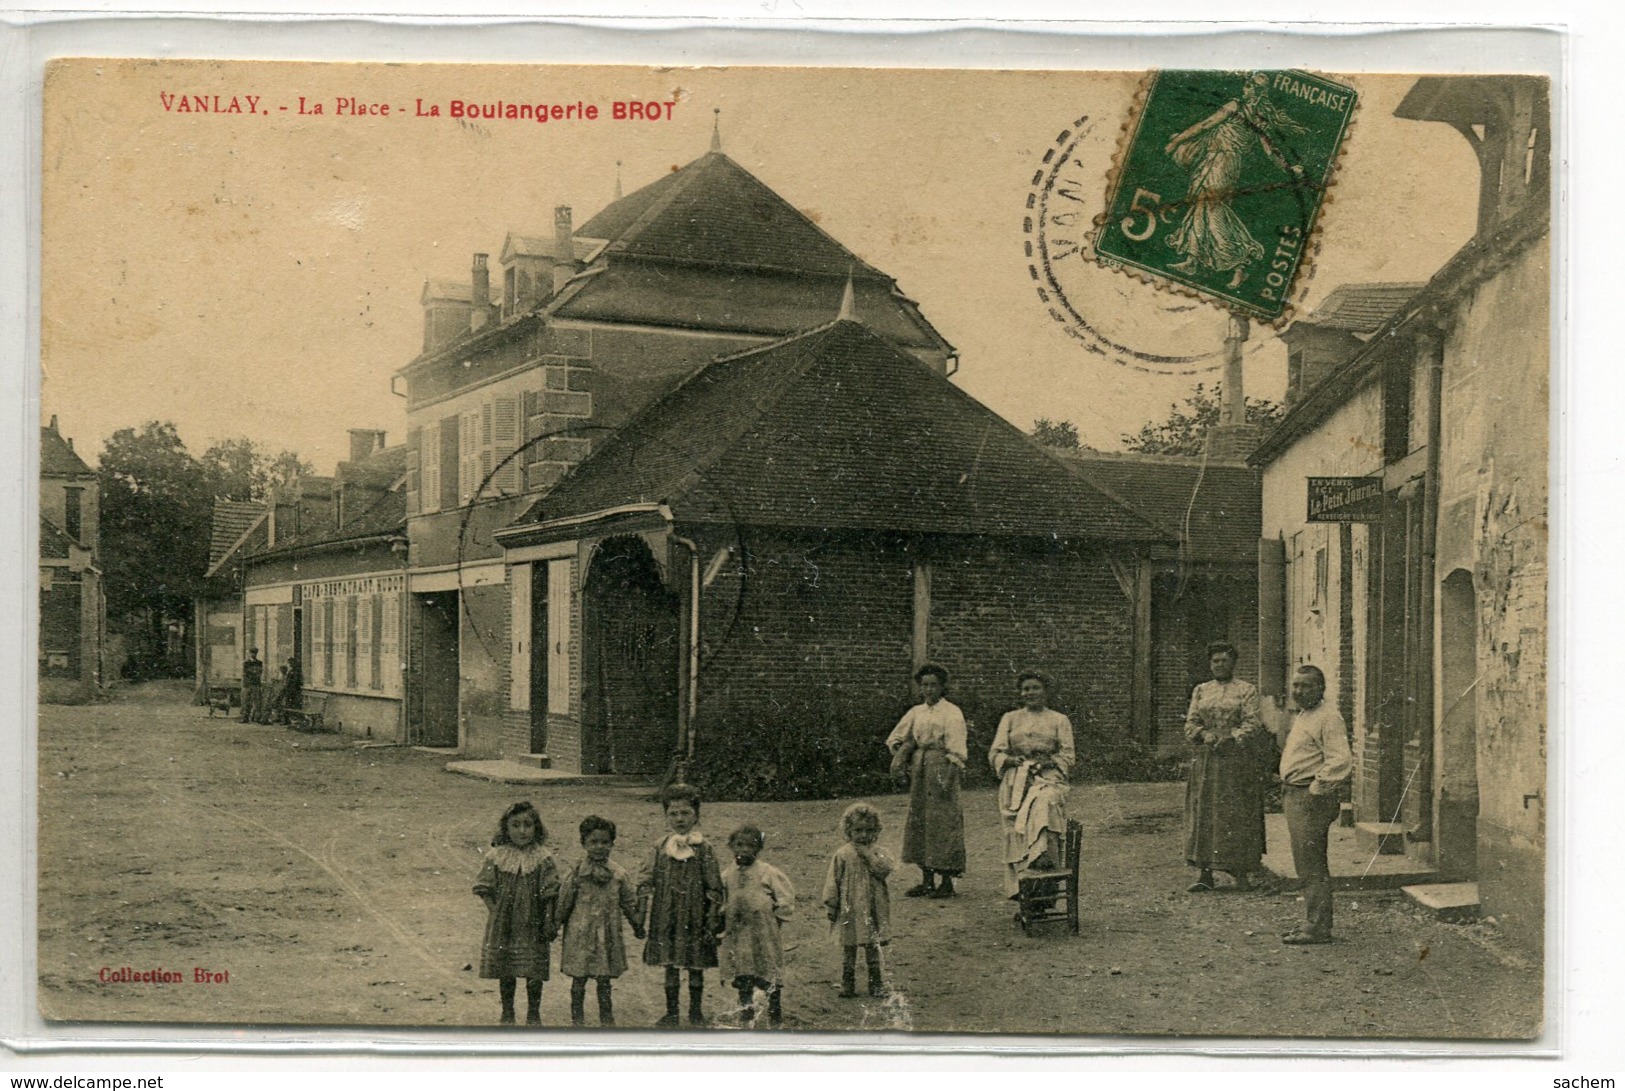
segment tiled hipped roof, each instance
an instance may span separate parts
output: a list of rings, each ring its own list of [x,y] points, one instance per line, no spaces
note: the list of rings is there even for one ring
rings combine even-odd
[[[514,526],[585,515],[628,504],[665,502],[681,520],[739,524],[1153,542],[1167,540],[1167,532],[1080,478],[1074,471],[940,375],[855,321],[839,321],[763,348],[713,362],[634,420],[524,515]]]
[[[863,261],[754,176],[720,152],[713,152],[606,207],[577,231],[577,238],[607,240],[593,262],[548,305],[548,314],[567,319],[656,325],[782,336],[825,323],[836,314],[848,276],[854,281],[858,315],[896,343],[950,354],[953,350],[888,276]]]
[[[1310,325],[1341,329],[1364,337],[1372,333],[1423,287],[1423,282],[1346,284],[1335,288],[1315,311],[1302,320]]]
[[[66,532],[57,527],[46,516],[40,515],[40,558],[60,560],[70,558],[72,547],[77,544]]]
[[[1208,462],[1200,458],[1099,452],[1066,452],[1081,474],[1148,516],[1184,544],[1181,555],[1194,562],[1256,564],[1261,525],[1261,485],[1259,472],[1241,464]]]
[[[719,151],[712,153],[610,205],[576,231],[579,237],[608,240],[607,254],[629,257],[777,269],[812,274],[877,276],[882,275],[818,227],[767,186]]]
[[[40,471],[42,476],[59,477],[82,477],[95,476],[94,472],[73,449],[54,427],[41,427],[40,432]]]
[[[211,535],[208,568],[213,570],[243,536],[267,511],[267,505],[261,502],[223,500],[217,499],[214,503],[211,525]]]

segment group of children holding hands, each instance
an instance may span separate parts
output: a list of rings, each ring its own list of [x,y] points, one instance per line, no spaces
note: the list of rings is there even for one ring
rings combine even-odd
[[[526,979],[526,1024],[539,1025],[543,982],[550,976],[550,945],[562,935],[559,969],[571,979],[571,1024],[584,1026],[587,982],[595,981],[600,1026],[614,1025],[612,982],[628,969],[622,920],[644,944],[643,962],[664,968],[666,1012],[656,1026],[679,1027],[683,973],[687,973],[689,1025],[703,1027],[704,972],[717,967],[738,993],[741,1026],[755,1025],[757,993],[767,996],[769,1026],[781,1027],[784,956],[780,926],[791,917],[796,895],[785,873],[760,858],[766,839],[757,826],[742,825],[727,838],[731,865],[721,868],[716,851],[699,829],[701,800],[693,787],[674,783],[659,795],[667,828],[636,880],[610,857],[617,837],[614,821],[592,814],[578,824],[583,857],[562,873],[547,847],[545,827],[531,802],[516,803],[505,811],[474,888],[489,912],[480,961],[479,976],[499,980],[502,1024],[514,1024],[518,978]],[[842,997],[856,997],[856,954],[864,951],[870,996],[885,992],[879,949],[888,943],[889,905],[887,877],[896,865],[876,844],[881,828],[879,814],[867,803],[855,803],[842,816],[844,843],[831,858],[821,900],[843,947]]]

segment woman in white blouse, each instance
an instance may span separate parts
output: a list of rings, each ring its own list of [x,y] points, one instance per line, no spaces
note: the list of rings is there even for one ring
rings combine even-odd
[[[887,738],[895,780],[911,782],[910,806],[904,833],[902,861],[921,867],[922,882],[904,893],[909,897],[954,898],[954,879],[963,873],[966,861],[962,811],[959,796],[967,750],[967,727],[962,711],[946,699],[948,672],[937,665],[920,666],[914,676],[923,700],[907,712]]]
[[[1017,679],[1022,707],[1003,716],[988,758],[1000,780],[998,802],[1005,833],[1006,895],[1017,896],[1019,874],[1026,869],[1040,870],[1061,865],[1063,838],[1067,822],[1065,808],[1070,773],[1076,761],[1073,728],[1067,716],[1048,708],[1048,680],[1036,671],[1025,672]]]

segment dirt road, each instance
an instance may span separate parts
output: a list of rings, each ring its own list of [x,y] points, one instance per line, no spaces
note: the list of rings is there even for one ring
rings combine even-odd
[[[576,858],[574,826],[586,813],[603,813],[621,825],[617,859],[633,868],[660,831],[660,811],[641,790],[592,787],[519,788],[446,774],[443,758],[407,749],[359,747],[349,740],[209,718],[200,707],[138,699],[41,711],[39,1003],[47,1019],[184,1023],[487,1026],[497,1018],[496,983],[475,977],[484,910],[470,890],[480,855],[504,806],[521,797],[535,800],[561,859]],[[990,791],[965,796],[971,870],[957,900],[928,903],[894,896],[893,1000],[883,1003],[836,998],[839,957],[816,900],[844,801],[706,805],[703,825],[718,839],[747,819],[768,832],[768,857],[797,885],[797,918],[785,931],[791,965],[784,1004],[791,1029],[901,1029],[1029,1034],[1462,1038],[1530,1036],[1540,1023],[1540,969],[1481,929],[1425,920],[1392,894],[1338,894],[1338,944],[1317,948],[1285,948],[1277,938],[1303,911],[1292,894],[1187,896],[1180,848],[1180,785],[1080,785],[1072,808],[1085,824],[1086,890],[1082,935],[1021,936],[998,892],[996,811]],[[621,1025],[647,1028],[662,1012],[660,974],[637,963],[615,987]],[[543,997],[544,1024],[567,1025],[567,981],[554,978]],[[876,799],[887,824],[881,843],[898,850],[906,797]],[[179,972],[181,984],[115,980],[123,970]],[[707,1007],[721,1018],[731,998],[713,986]]]

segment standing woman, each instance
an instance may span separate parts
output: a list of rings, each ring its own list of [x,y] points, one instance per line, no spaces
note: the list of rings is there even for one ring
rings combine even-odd
[[[1012,898],[1018,895],[1020,873],[1027,869],[1041,870],[1060,866],[1067,819],[1064,804],[1069,791],[1069,777],[1076,760],[1073,729],[1068,716],[1048,708],[1049,682],[1042,674],[1029,670],[1018,677],[1018,692],[1023,706],[1004,715],[989,753],[990,764],[1000,779],[998,803],[1005,834],[1005,893]]]
[[[885,741],[893,756],[892,773],[895,781],[911,781],[910,805],[904,833],[902,861],[921,867],[922,882],[905,892],[906,897],[954,898],[954,879],[963,874],[966,859],[962,811],[959,796],[967,750],[967,728],[961,709],[945,699],[949,675],[941,666],[924,665],[914,673],[923,701],[908,711]]]
[[[1200,870],[1199,879],[1187,889],[1193,893],[1215,890],[1213,871],[1224,871],[1234,878],[1234,890],[1250,890],[1252,874],[1259,868],[1264,846],[1263,779],[1260,760],[1266,733],[1261,721],[1258,691],[1252,684],[1233,678],[1237,655],[1233,644],[1217,642],[1208,646],[1211,680],[1194,688],[1185,724],[1185,736],[1194,748],[1186,795],[1186,855],[1188,863]]]

